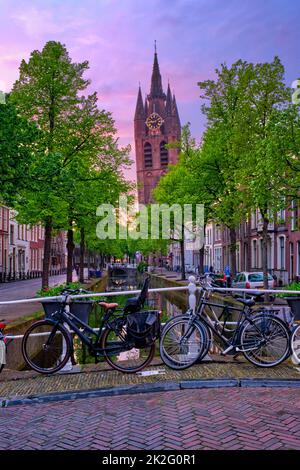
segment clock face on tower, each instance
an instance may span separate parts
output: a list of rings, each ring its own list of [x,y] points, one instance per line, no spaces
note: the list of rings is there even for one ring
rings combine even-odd
[[[163,123],[163,120],[160,115],[154,112],[155,113],[150,114],[146,121],[146,124],[149,129],[154,130],[159,129]]]

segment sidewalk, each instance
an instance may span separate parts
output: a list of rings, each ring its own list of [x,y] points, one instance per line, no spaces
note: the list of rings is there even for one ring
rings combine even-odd
[[[24,397],[73,392],[104,390],[108,388],[117,390],[121,387],[125,393],[129,386],[143,386],[147,392],[147,385],[160,385],[160,389],[169,389],[168,384],[179,384],[183,382],[210,380],[215,388],[220,381],[220,386],[224,385],[224,381],[234,380],[238,387],[237,381],[251,380],[252,385],[261,383],[263,386],[268,380],[275,384],[281,381],[291,381],[300,386],[300,367],[294,366],[287,361],[283,364],[271,369],[258,368],[245,361],[242,357],[235,360],[218,356],[213,356],[214,361],[200,364],[182,371],[177,371],[167,368],[158,357],[156,362],[138,374],[124,374],[113,370],[104,362],[82,366],[82,370],[77,373],[68,373],[43,376],[31,371],[18,372],[4,369],[0,376],[0,401]],[[142,375],[151,370],[151,375]],[[148,391],[154,391],[150,386]]]

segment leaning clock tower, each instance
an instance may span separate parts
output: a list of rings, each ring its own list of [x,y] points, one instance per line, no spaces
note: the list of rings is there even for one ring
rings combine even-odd
[[[147,204],[152,202],[152,190],[157,184],[160,178],[167,170],[168,164],[176,164],[178,157],[179,149],[167,149],[166,144],[180,139],[181,133],[181,126],[175,96],[171,94],[170,86],[168,83],[167,94],[163,93],[162,82],[158,61],[157,54],[155,47],[154,61],[151,82],[151,87],[150,92],[146,97],[143,103],[141,88],[139,87],[136,107],[134,119],[134,125],[136,160],[138,191],[138,197],[139,203]]]

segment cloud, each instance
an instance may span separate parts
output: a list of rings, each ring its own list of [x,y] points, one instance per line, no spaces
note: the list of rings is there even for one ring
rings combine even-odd
[[[47,7],[49,8],[38,8],[34,6],[28,6],[27,4],[26,8],[17,9],[11,13],[10,17],[28,36],[32,36],[59,35],[71,30],[81,30],[90,24],[90,20],[84,13],[81,17],[80,11],[82,15],[82,9],[77,9],[65,7],[63,6],[55,8]],[[46,4],[52,3],[48,1]]]

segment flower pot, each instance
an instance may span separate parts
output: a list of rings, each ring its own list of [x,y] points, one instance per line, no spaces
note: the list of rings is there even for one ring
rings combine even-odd
[[[299,297],[295,297],[291,296],[292,297],[285,297],[284,299],[286,300],[294,315],[295,320],[300,320],[300,295]]]
[[[88,323],[89,313],[91,312],[93,305],[93,301],[84,300],[82,301],[77,301],[70,304],[70,309],[71,313],[83,322]],[[42,303],[46,318],[51,318],[54,313],[60,310],[61,304],[55,300],[44,300],[40,302]]]

